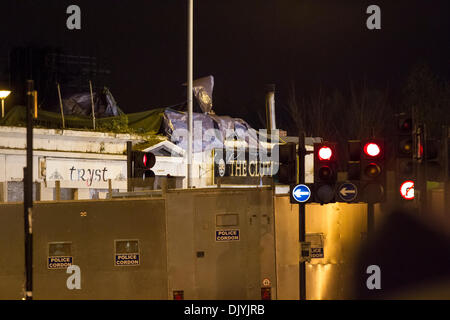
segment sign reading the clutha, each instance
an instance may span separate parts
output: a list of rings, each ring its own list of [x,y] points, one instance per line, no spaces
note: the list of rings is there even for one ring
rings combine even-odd
[[[216,149],[214,155],[214,177],[255,177],[272,176],[276,174],[278,170],[275,167],[275,161],[266,160],[268,161],[261,160],[259,154],[252,154],[251,158],[248,151],[242,152],[242,156],[239,156],[239,152],[232,152],[227,154],[225,150]]]
[[[112,180],[113,188],[126,188],[126,161],[110,160],[105,160],[65,159],[47,158],[45,164],[45,177],[47,182],[60,181],[61,187],[68,188],[108,188],[108,179]]]

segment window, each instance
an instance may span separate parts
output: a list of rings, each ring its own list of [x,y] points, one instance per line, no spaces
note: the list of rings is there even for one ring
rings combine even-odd
[[[140,261],[139,240],[115,240],[115,255],[114,262],[115,266],[140,266]]]
[[[219,214],[217,215],[216,216],[216,226],[219,227],[234,226],[238,226],[239,224],[239,215],[237,214]]]
[[[72,254],[72,249],[71,251],[72,243],[70,242],[52,242],[50,243],[49,244],[49,256],[71,256]]]

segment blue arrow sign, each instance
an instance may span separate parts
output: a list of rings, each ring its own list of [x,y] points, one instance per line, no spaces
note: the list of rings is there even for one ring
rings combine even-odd
[[[311,195],[311,192],[308,186],[301,184],[300,184],[295,187],[294,188],[292,192],[293,198],[298,202],[307,202]]]
[[[356,185],[352,183],[344,183],[339,187],[338,192],[338,194],[340,198],[344,201],[349,202],[354,201],[356,198],[358,193]]]

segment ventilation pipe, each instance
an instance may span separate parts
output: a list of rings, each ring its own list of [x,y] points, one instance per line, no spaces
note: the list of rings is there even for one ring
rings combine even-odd
[[[275,110],[275,84],[267,84],[266,87],[266,96],[265,100],[266,110],[266,127],[269,133],[270,131],[276,129]]]

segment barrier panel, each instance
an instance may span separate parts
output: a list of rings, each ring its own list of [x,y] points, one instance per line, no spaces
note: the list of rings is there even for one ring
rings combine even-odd
[[[352,286],[355,276],[353,268],[356,251],[364,240],[367,234],[367,204],[354,204],[336,203],[327,205],[311,204],[306,204],[306,241],[311,242],[311,260],[306,263],[306,294],[308,300],[335,299],[347,299],[352,298]],[[289,197],[284,195],[274,197],[277,272],[278,286],[278,299],[285,300],[299,300],[299,263],[298,204],[290,204]],[[379,211],[376,207],[376,217],[379,218]]]
[[[156,193],[150,197],[103,200],[35,202],[33,210],[33,299],[173,299],[182,292],[183,299],[261,299],[262,287],[269,289],[272,299],[276,299],[276,285],[272,188],[222,188],[214,189],[170,190]],[[24,269],[23,205],[18,203],[0,204],[0,299],[19,299],[23,298]]]

